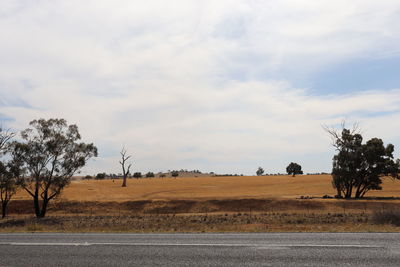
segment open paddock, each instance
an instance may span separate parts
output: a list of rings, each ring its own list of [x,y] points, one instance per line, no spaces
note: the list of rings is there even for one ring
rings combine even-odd
[[[331,175],[301,175],[294,177],[283,175],[281,176],[244,176],[210,177],[187,178],[183,177],[173,178],[158,178],[128,179],[128,186],[124,188],[121,187],[122,181],[118,179],[114,180],[80,180],[72,181],[70,185],[62,192],[61,199],[71,201],[93,201],[118,202],[148,200],[210,200],[233,199],[244,199],[248,198],[257,199],[295,199],[301,196],[320,197],[327,195],[334,196],[336,193],[331,184]],[[386,178],[382,186],[383,191],[372,191],[366,194],[367,197],[389,198],[400,198],[400,181]],[[21,191],[13,198],[16,200],[24,200],[31,198],[25,191]]]
[[[0,222],[0,231],[4,232],[23,231],[92,232],[231,232],[318,231],[351,231],[362,232],[369,231],[390,232],[399,231],[400,219],[379,221],[376,214],[386,213],[389,217],[398,218],[400,214],[400,182],[389,179],[384,180],[382,191],[372,191],[363,200],[323,199],[324,195],[334,196],[335,192],[331,185],[331,175],[304,175],[295,177],[287,176],[238,176],[230,177],[173,178],[129,179],[127,188],[121,188],[121,180],[74,180],[63,192],[61,196],[50,202],[47,217],[42,219],[33,218],[33,201],[26,192],[19,191],[9,205],[9,217]],[[300,195],[312,198],[300,199]]]

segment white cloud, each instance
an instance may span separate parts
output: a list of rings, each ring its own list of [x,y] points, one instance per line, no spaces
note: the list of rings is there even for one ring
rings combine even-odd
[[[370,135],[377,135],[392,142],[400,141],[393,133],[398,129],[400,90],[380,91],[341,95],[311,96],[307,88],[294,88],[290,80],[269,78],[271,73],[291,71],[307,74],[336,62],[363,57],[379,58],[399,54],[399,26],[400,21],[398,1],[277,1],[233,1],[148,1],[144,4],[138,1],[38,1],[34,4],[28,1],[3,1],[0,7],[0,30],[3,35],[0,45],[0,114],[14,118],[10,125],[16,129],[24,129],[30,120],[40,117],[64,117],[71,123],[77,123],[86,141],[94,141],[99,147],[101,158],[90,164],[86,171],[119,171],[116,157],[123,144],[134,155],[136,168],[143,171],[182,168],[252,173],[258,165],[265,166],[268,171],[283,171],[286,163],[292,161],[303,161],[306,171],[329,170],[332,152],[328,137],[321,128],[321,124],[333,124],[345,118],[360,121]]]

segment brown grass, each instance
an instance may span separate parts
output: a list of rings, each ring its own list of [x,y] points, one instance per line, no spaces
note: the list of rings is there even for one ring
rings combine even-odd
[[[304,175],[295,177],[287,176],[248,176],[226,177],[176,178],[129,179],[127,188],[121,188],[122,180],[105,180],[101,181],[93,180],[88,180],[74,181],[63,191],[62,198],[71,201],[115,201],[120,202],[142,200],[177,200],[224,199],[264,198],[294,199],[303,195],[307,196],[320,197],[324,195],[335,195],[335,192],[331,185],[331,175]],[[382,197],[400,197],[400,181],[394,181],[390,179],[385,179],[383,185],[383,191],[371,191],[367,196]],[[30,196],[25,192],[20,191],[14,198],[19,200],[30,199]]]
[[[119,202],[76,201],[68,201],[60,199],[50,202],[48,213],[52,215],[110,215],[117,216],[125,214],[127,215],[160,214],[189,214],[234,213],[240,212],[245,213],[303,213],[307,214],[314,213],[341,213],[345,214],[352,213],[371,213],[377,211],[387,211],[400,210],[400,205],[399,201],[385,200],[339,200],[333,199],[329,200],[317,199],[308,200],[296,199],[233,199],[211,200],[169,200],[165,201],[161,200],[146,200]],[[9,203],[9,214],[12,216],[32,214],[33,205],[32,200],[15,200]]]
[[[32,217],[32,199],[24,192],[20,191],[9,204],[9,219],[0,221],[0,231],[6,232],[15,231],[42,231],[97,232],[101,231],[146,232],[233,232],[314,231],[400,231],[391,221],[376,223],[376,214],[391,211],[400,212],[400,181],[385,179],[383,185],[383,191],[373,191],[368,194],[369,199],[355,200],[322,199],[323,194],[333,196],[336,192],[331,188],[331,175],[306,175],[297,177],[285,176],[265,176],[181,178],[130,179],[126,188],[121,187],[121,180],[85,181],[74,181],[63,192],[61,197],[51,202],[48,211],[48,218],[38,220]],[[315,199],[299,199],[300,196],[309,196]]]
[[[371,215],[362,213],[356,214],[346,214],[336,213],[318,214],[312,213],[308,214],[300,213],[262,213],[258,214],[242,213],[224,214],[214,214],[210,215],[204,214],[174,215],[145,215],[111,216],[83,216],[79,215],[69,216],[52,216],[41,219],[37,219],[32,217],[20,218],[11,218],[0,221],[0,232],[289,232],[377,232],[398,232],[400,228],[390,224],[375,224],[371,222]]]

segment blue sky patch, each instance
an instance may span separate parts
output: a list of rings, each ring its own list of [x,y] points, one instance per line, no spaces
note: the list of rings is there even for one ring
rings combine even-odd
[[[373,59],[363,59],[348,61],[328,67],[310,77],[308,82],[312,92],[317,95],[336,94],[346,94],[370,90],[387,90],[400,88],[400,57],[393,57],[395,58]]]

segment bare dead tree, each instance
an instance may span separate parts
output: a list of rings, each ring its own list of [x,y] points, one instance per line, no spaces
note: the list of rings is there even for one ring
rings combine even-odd
[[[125,148],[123,148],[120,153],[121,155],[121,161],[118,162],[121,164],[123,173],[123,180],[122,187],[126,187],[127,186],[126,183],[127,176],[129,175],[130,171],[130,169],[132,165],[131,162],[126,168],[126,165],[125,165],[127,162],[131,157],[131,155],[126,155],[127,152]]]

